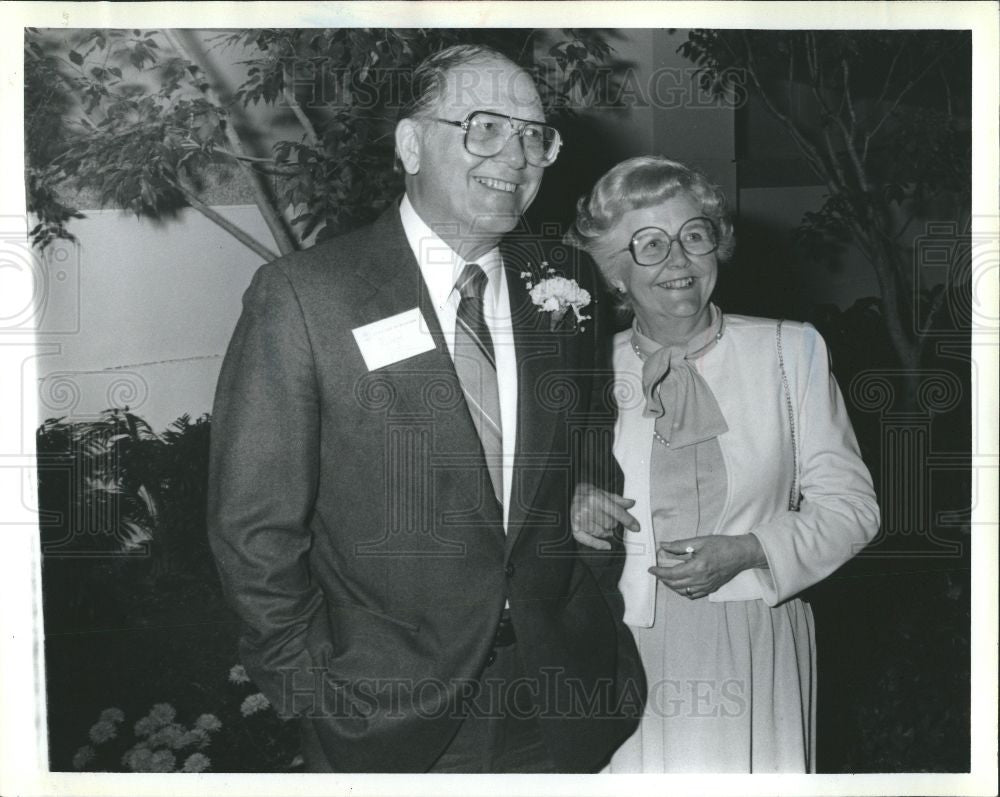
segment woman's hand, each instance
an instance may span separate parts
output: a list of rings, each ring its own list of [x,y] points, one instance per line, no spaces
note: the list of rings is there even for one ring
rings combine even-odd
[[[581,544],[600,550],[609,550],[612,546],[607,540],[611,537],[620,523],[632,532],[640,531],[640,524],[627,510],[633,506],[635,502],[585,482],[577,485],[571,507],[571,525],[574,538]]]
[[[732,535],[712,535],[678,540],[660,544],[660,550],[684,560],[679,564],[665,567],[657,566],[649,569],[660,581],[680,595],[693,599],[702,598],[716,591],[743,570],[760,567],[767,567],[767,561],[759,541],[754,534]]]

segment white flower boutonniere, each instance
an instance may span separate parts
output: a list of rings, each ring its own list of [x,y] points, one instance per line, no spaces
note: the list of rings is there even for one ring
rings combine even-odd
[[[538,312],[548,312],[550,317],[550,330],[554,330],[571,308],[574,315],[574,324],[579,332],[584,330],[583,321],[589,320],[592,316],[582,314],[581,310],[590,304],[591,297],[588,291],[580,287],[576,281],[562,276],[553,268],[549,267],[547,261],[542,261],[540,271],[543,276],[538,276],[529,271],[521,272],[533,303],[539,308]]]

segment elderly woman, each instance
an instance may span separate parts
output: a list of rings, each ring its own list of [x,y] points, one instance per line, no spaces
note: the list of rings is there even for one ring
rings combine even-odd
[[[795,595],[833,572],[871,540],[879,525],[877,502],[820,335],[808,324],[726,314],[710,302],[720,266],[732,253],[734,242],[723,195],[697,171],[661,157],[637,157],[614,166],[580,202],[570,242],[592,254],[608,284],[635,314],[630,328],[616,335],[613,354],[619,407],[614,449],[624,473],[624,499],[603,493],[574,516],[574,534],[580,542],[602,549],[617,523],[625,523],[626,562],[620,584],[626,606],[625,618],[635,635],[646,670],[650,693],[640,728],[614,755],[610,772],[807,772],[815,770],[816,653],[812,610]]]

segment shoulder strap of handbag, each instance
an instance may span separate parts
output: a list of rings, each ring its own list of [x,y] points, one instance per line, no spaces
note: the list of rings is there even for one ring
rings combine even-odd
[[[789,511],[799,511],[800,500],[798,438],[796,431],[793,401],[783,357],[782,338],[782,328],[783,320],[778,320],[776,328],[776,342],[778,359],[791,434],[793,473],[793,481],[790,489],[788,507]]]

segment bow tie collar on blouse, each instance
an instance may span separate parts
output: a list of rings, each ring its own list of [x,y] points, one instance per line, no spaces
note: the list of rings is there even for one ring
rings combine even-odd
[[[711,439],[727,431],[728,427],[710,387],[692,365],[692,361],[704,355],[714,347],[723,334],[723,315],[713,303],[709,306],[711,321],[709,327],[682,346],[663,346],[639,332],[637,321],[632,322],[632,348],[643,362],[642,381],[645,400],[644,417],[656,417],[655,426],[657,440],[673,450]]]

